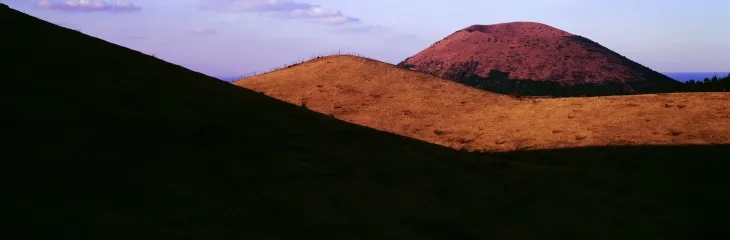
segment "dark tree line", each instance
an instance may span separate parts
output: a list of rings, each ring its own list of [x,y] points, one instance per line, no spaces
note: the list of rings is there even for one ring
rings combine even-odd
[[[684,92],[712,92],[727,91],[730,87],[730,75],[723,77],[706,78],[702,81],[696,81],[692,80],[684,83],[680,82],[655,84],[656,83],[621,83],[612,81],[608,81],[598,84],[592,83],[569,85],[561,84],[554,81],[537,81],[529,79],[510,79],[508,73],[492,70],[487,77],[480,77],[475,75],[459,77],[457,81],[461,83],[489,91],[499,93],[519,96],[540,96],[563,97],[596,96],[624,95],[633,94],[661,93]]]
[[[622,83],[615,81],[605,81],[601,83],[589,83],[569,85],[553,81],[538,81],[530,79],[515,79],[509,77],[509,73],[496,70],[491,70],[486,77],[474,75],[478,62],[465,62],[458,66],[452,67],[449,71],[442,74],[444,78],[488,91],[516,96],[578,97],[583,96],[601,96],[639,94],[683,92],[717,92],[730,90],[730,76],[706,78],[702,81],[692,80],[685,82],[674,81],[659,73],[647,75],[655,81],[629,81]],[[416,67],[403,61],[397,66],[408,69]]]
[[[552,81],[537,81],[529,79],[510,79],[508,73],[492,70],[486,78],[475,75],[463,78],[458,82],[489,91],[494,92],[519,96],[541,96],[564,97],[587,96],[599,96],[625,94],[626,91],[623,85],[614,83],[600,84],[587,84],[565,85]]]
[[[711,78],[705,78],[701,81],[690,80],[682,84],[682,90],[685,92],[711,92],[726,91],[730,90],[730,74],[726,75],[728,76],[723,77],[719,77],[715,76]]]

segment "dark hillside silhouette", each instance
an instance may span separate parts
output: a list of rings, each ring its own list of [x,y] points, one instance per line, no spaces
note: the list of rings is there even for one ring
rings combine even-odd
[[[4,143],[2,147],[3,223],[11,239],[465,239],[705,239],[722,234],[727,227],[727,146],[603,148],[488,154],[462,152],[346,123],[218,80],[78,32],[59,27],[0,5],[0,22],[4,30],[0,42],[0,79],[3,83],[1,98]]]

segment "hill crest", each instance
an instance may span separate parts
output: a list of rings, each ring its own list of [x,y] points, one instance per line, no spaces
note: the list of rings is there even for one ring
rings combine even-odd
[[[449,98],[458,98],[459,94],[473,95],[475,94],[487,96],[492,99],[509,99],[509,97],[480,90],[461,84],[445,80],[420,72],[396,67],[392,64],[369,58],[350,54],[339,54],[327,56],[317,57],[307,61],[288,66],[269,72],[249,77],[233,82],[234,85],[242,86],[259,91],[263,90],[265,94],[299,105],[312,106],[308,99],[318,99],[330,101],[329,108],[334,109],[341,109],[334,103],[343,102],[366,104],[360,97],[391,95],[392,98],[415,97],[411,94],[439,94]],[[323,93],[330,93],[334,95],[318,95]],[[337,95],[329,91],[340,91]]]
[[[502,73],[509,79],[513,79],[552,82],[567,86],[586,84],[600,85],[605,84],[617,84],[619,92],[632,93],[642,93],[670,84],[676,84],[676,81],[627,58],[589,39],[544,24],[531,22],[514,22],[489,25],[473,25],[455,32],[449,36],[401,62],[399,66],[435,75],[447,79],[462,82],[474,86],[484,84],[484,80],[496,72]]]
[[[527,22],[524,21],[520,22],[511,22],[488,25],[480,25],[476,24],[465,28],[459,31],[474,32],[479,32],[489,34],[508,36],[512,36],[516,37],[521,36],[557,37],[564,36],[573,36],[573,34],[567,32],[542,23],[534,22]]]

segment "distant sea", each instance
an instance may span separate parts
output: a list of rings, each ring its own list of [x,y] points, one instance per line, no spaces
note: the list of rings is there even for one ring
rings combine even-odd
[[[663,72],[663,74],[676,80],[683,82],[690,80],[702,80],[705,78],[711,78],[716,75],[719,77],[723,77],[728,75],[730,72]]]

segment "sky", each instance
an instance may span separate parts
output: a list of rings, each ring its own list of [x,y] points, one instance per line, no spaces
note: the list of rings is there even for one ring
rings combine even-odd
[[[517,21],[540,22],[593,40],[635,61],[660,72],[730,72],[730,1],[724,0],[444,0],[56,0],[0,0],[12,8],[53,23],[121,45],[212,76],[237,76],[263,72],[294,62],[308,59],[314,56],[339,52],[353,53],[391,63],[398,63],[452,33],[473,24],[492,24]]]

